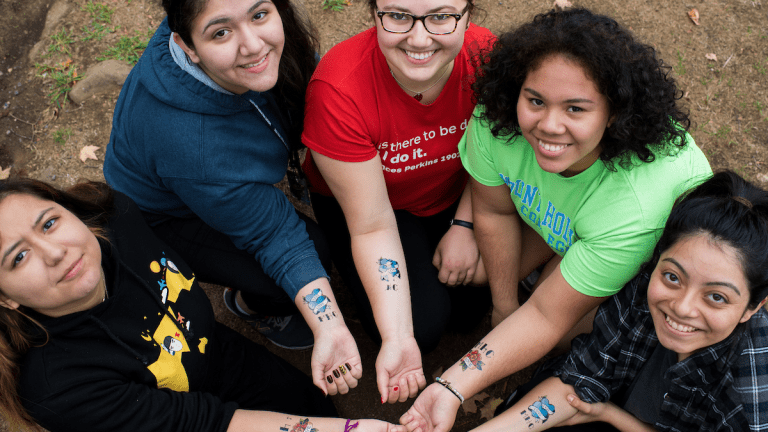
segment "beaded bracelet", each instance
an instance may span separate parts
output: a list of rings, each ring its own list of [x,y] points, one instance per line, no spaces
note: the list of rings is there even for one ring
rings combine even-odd
[[[435,377],[435,381],[443,386],[454,394],[461,402],[462,403],[464,403],[464,398],[459,391],[454,388],[449,382],[445,380],[440,377]]]
[[[473,223],[471,222],[466,221],[458,219],[451,219],[450,224],[450,226],[456,225],[460,226],[473,230]]]

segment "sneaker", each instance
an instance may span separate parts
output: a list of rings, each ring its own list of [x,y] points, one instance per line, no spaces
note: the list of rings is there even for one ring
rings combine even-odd
[[[300,350],[312,348],[314,344],[314,335],[302,316],[296,314],[283,317],[268,316],[258,314],[252,315],[242,312],[238,307],[235,302],[237,291],[230,288],[226,288],[223,295],[225,305],[232,313],[246,321],[274,344],[282,348],[293,350]]]

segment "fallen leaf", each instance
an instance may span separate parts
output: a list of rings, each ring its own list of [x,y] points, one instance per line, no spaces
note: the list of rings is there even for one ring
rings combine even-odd
[[[688,13],[689,18],[690,18],[695,25],[700,25],[699,20],[699,13],[697,9],[693,7]]]
[[[486,403],[484,407],[480,409],[481,419],[484,419],[486,421],[490,420],[493,418],[496,408],[504,401],[500,398],[495,398]]]
[[[95,155],[95,151],[100,149],[100,146],[88,145],[81,148],[79,157],[82,162],[84,162],[88,159],[98,160],[97,156]]]
[[[11,170],[11,166],[8,167],[8,168],[0,170],[0,180],[4,180],[9,178],[10,172]]]
[[[705,58],[709,60],[716,61],[717,61],[717,57],[716,54],[712,53],[707,53],[709,54],[705,54]]]
[[[554,8],[558,9],[563,10],[567,8],[572,7],[572,3],[568,0],[555,0],[553,6]]]
[[[486,392],[481,392],[469,398],[466,398],[464,402],[462,403],[461,408],[467,413],[477,413],[477,406],[476,402],[482,403],[483,400],[489,396]]]

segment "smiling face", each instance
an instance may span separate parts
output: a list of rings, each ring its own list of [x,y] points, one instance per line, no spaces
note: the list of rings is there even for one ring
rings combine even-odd
[[[749,298],[748,284],[736,251],[730,246],[714,242],[708,234],[699,234],[689,237],[684,237],[663,253],[652,275],[648,289],[648,302],[659,341],[665,347],[677,353],[679,362],[701,349],[722,341],[730,335],[739,323],[747,321],[763,304],[752,310],[747,309]]]
[[[190,33],[193,47],[187,46],[178,35],[174,33],[174,39],[189,57],[191,61],[195,63],[212,79],[223,88],[235,94],[242,94],[250,90],[262,92],[271,89],[277,82],[279,65],[284,45],[284,36],[282,22],[275,5],[271,1],[263,0],[208,0],[204,10],[194,19]]]
[[[600,93],[594,81],[589,78],[581,66],[559,54],[544,58],[538,67],[528,73],[522,87],[517,106],[518,121],[523,135],[534,150],[538,164],[545,171],[552,173],[559,173],[566,177],[575,175],[589,168],[599,157],[601,150],[600,143],[606,128],[610,125],[610,107],[607,98]]]
[[[101,251],[95,235],[73,214],[58,204],[27,194],[11,194],[0,202],[0,306],[15,309],[22,305],[49,316],[56,317],[88,309],[97,305],[104,299],[104,293],[101,269]]]
[[[398,34],[388,32],[383,29],[379,17],[375,18],[379,46],[385,57],[391,71],[402,85],[415,91],[423,90],[441,77],[446,81],[449,74],[442,75],[452,67],[454,59],[460,51],[464,41],[464,35],[469,23],[469,13],[465,13],[462,17],[453,33],[446,35],[434,35],[427,32],[422,22],[418,21],[408,33]],[[432,13],[461,13],[467,5],[467,0],[378,0],[377,4],[378,10],[389,12],[403,12],[419,16]]]

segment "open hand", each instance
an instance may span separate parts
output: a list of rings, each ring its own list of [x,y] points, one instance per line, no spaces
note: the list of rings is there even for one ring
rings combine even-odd
[[[316,335],[311,361],[313,383],[327,395],[344,394],[348,393],[350,389],[356,387],[362,375],[362,365],[360,355],[356,344],[346,325],[342,324],[331,327],[323,328],[320,334]]]
[[[426,385],[426,380],[423,371],[420,351],[415,340],[412,336],[405,339],[383,341],[382,346],[376,361],[377,382],[382,402],[392,403],[405,401],[410,397],[415,397]]]
[[[416,400],[413,405],[400,419],[400,423],[406,427],[409,432],[446,432],[450,430],[454,423],[460,403],[459,399],[447,389],[440,384],[434,383],[428,387]]]

